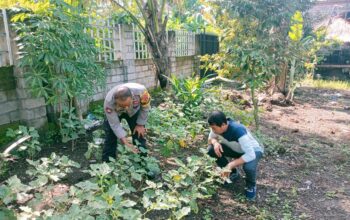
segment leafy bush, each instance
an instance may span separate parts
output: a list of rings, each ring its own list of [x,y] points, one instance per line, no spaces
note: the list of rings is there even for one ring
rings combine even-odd
[[[45,4],[45,10],[36,10],[30,7],[12,18],[17,32],[20,56],[19,61],[19,66],[25,70],[24,75],[33,94],[38,97],[44,97],[47,103],[53,105],[60,114],[60,118],[64,110],[63,106],[68,106],[69,110],[64,113],[74,114],[82,118],[78,100],[90,97],[98,87],[104,86],[105,80],[105,75],[102,66],[96,62],[96,57],[98,53],[98,49],[95,45],[95,41],[86,32],[90,27],[88,18],[80,6],[76,7],[68,4],[62,0],[36,3],[35,7],[40,7]],[[69,133],[69,129],[61,131],[63,142],[75,139],[77,132]],[[66,119],[72,120],[71,115],[59,121],[65,124],[59,128],[69,127],[73,122]],[[72,111],[74,105],[75,111]],[[31,4],[23,4],[26,6]]]
[[[63,143],[67,143],[68,141],[72,141],[72,146],[74,149],[74,142],[79,136],[80,135],[85,134],[85,131],[82,120],[81,122],[74,113],[74,108],[68,109],[70,108],[64,108],[62,116],[58,119],[61,125],[61,127],[60,131]]]
[[[180,79],[175,76],[176,75],[172,75],[172,77],[168,79],[172,85],[173,90],[178,100],[183,104],[183,108],[184,112],[187,116],[191,114],[191,109],[194,107],[198,106],[202,103],[204,96],[206,92],[203,87],[206,78],[192,77],[185,79]]]
[[[156,108],[152,108],[149,114],[148,120],[147,127],[150,131],[150,139],[153,139],[161,148],[161,153],[165,156],[169,156],[172,151],[176,151],[183,147],[189,146],[191,144],[191,140],[198,134],[202,133],[204,130],[204,121],[196,121],[192,122],[188,120],[182,110],[182,106],[174,103],[168,99],[165,100],[167,101]]]
[[[204,157],[192,156],[187,158],[185,163],[178,159],[174,159],[178,169],[170,170],[167,173],[163,174],[164,183],[157,183],[149,181],[146,181],[147,187],[143,188],[144,192],[142,200],[144,208],[146,208],[146,213],[155,210],[163,209],[164,210],[171,210],[170,219],[181,219],[186,216],[192,211],[197,214],[199,210],[197,202],[198,199],[203,199],[208,198],[215,193],[217,187],[214,183],[218,176],[212,172],[212,165],[213,159],[208,157],[204,151]]]

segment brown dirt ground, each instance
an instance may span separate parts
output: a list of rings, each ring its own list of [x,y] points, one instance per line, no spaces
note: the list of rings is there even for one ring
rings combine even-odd
[[[243,192],[244,183],[241,179],[234,185],[227,189],[220,189],[217,196],[203,205],[211,210],[213,219],[321,219],[350,219],[350,109],[350,91],[323,90],[303,87],[296,90],[295,106],[282,107],[274,105],[271,112],[265,112],[262,117],[261,124],[262,133],[276,140],[287,152],[273,156],[265,156],[260,164],[260,173],[258,179],[258,195],[256,202],[248,202],[243,199]],[[265,146],[266,150],[272,146]]]
[[[295,105],[286,107],[277,106],[273,105],[271,112],[264,112],[261,121],[261,132],[272,140],[271,146],[265,146],[266,151],[271,151],[272,145],[285,150],[273,155],[266,155],[259,164],[258,191],[257,199],[254,203],[246,201],[243,194],[244,186],[244,178],[228,187],[219,189],[218,193],[209,200],[200,201],[200,215],[191,215],[185,219],[215,219],[219,220],[226,219],[326,219],[344,220],[350,219],[350,108],[350,91],[321,90],[312,88],[299,88],[296,92]],[[39,156],[47,156],[54,151],[60,155],[66,155],[71,159],[80,163],[83,169],[87,168],[89,163],[83,156],[87,149],[86,142],[89,138],[80,140],[75,151],[71,151],[70,147],[54,146],[43,149]],[[23,159],[15,163],[11,163],[7,175],[0,177],[0,183],[8,177],[17,174],[24,182],[30,178],[24,174],[27,166]],[[69,184],[75,183],[87,178],[86,173],[76,172],[67,177],[64,181]],[[165,162],[164,158],[160,158],[161,164]],[[192,152],[183,152],[184,156]],[[161,215],[154,219],[162,219]]]

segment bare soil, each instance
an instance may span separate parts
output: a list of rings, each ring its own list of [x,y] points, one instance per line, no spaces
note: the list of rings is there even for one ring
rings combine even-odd
[[[242,179],[229,188],[220,189],[217,196],[203,205],[211,209],[213,219],[323,219],[337,219],[350,219],[350,96],[350,91],[326,90],[304,87],[297,90],[294,106],[284,107],[273,105],[272,111],[263,113],[261,124],[261,132],[277,142],[272,144],[286,149],[275,155],[265,155],[260,164],[260,173],[258,179],[258,194],[255,202],[248,202],[243,199],[244,181]],[[271,150],[271,146],[265,146],[266,151]]]
[[[265,148],[266,152],[272,152],[261,160],[259,168],[257,201],[252,202],[246,201],[244,197],[244,177],[228,187],[220,187],[217,193],[211,199],[200,201],[200,213],[196,215],[190,215],[187,219],[282,219],[315,219],[346,220],[350,219],[350,99],[350,91],[323,90],[303,87],[296,90],[295,105],[285,107],[273,105],[269,110],[263,113],[261,120],[261,132],[272,141]],[[55,146],[44,148],[39,156],[48,156],[53,152],[64,155],[81,164],[84,171],[90,164],[83,155],[87,149],[87,141],[92,137],[89,133],[87,138],[81,139],[73,152],[69,146]],[[9,163],[9,172],[5,175],[0,177],[0,183],[10,176],[17,175],[25,182],[31,178],[24,173],[27,168],[25,160]],[[67,184],[73,184],[87,178],[86,174],[77,170],[63,181]],[[159,158],[162,166],[171,166],[165,163],[165,158]],[[160,215],[154,219],[163,219]],[[189,154],[192,152],[184,152],[181,154]]]

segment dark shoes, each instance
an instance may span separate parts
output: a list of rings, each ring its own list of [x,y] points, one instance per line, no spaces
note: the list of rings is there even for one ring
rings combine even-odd
[[[247,199],[247,200],[252,201],[254,201],[256,197],[256,191],[257,189],[255,185],[254,187],[246,188],[245,191],[245,195]]]

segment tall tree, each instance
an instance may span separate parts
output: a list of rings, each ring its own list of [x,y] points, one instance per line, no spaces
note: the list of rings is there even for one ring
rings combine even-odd
[[[216,23],[220,26],[222,31],[221,38],[223,52],[214,57],[214,63],[210,66],[218,69],[222,72],[231,74],[231,76],[239,80],[243,83],[250,89],[252,101],[254,105],[254,113],[256,125],[258,128],[258,109],[256,95],[256,91],[264,87],[274,75],[280,75],[280,66],[289,62],[286,59],[288,52],[288,48],[286,48],[287,38],[289,29],[290,19],[297,9],[301,9],[305,10],[309,5],[309,1],[291,0],[293,1],[265,0],[234,0],[230,1],[215,1],[210,3],[211,7],[216,10]],[[221,62],[217,64],[218,59]]]
[[[169,58],[168,54],[167,37],[166,28],[168,20],[168,16],[165,13],[166,0],[162,0],[159,2],[156,0],[134,0],[131,2],[127,1],[123,2],[115,0],[112,0],[112,2],[129,14],[129,15],[133,21],[138,27],[144,36],[147,44],[150,50],[156,69],[156,74],[158,79],[160,83],[161,88],[165,88],[167,85],[167,78],[170,74]],[[137,8],[141,18],[131,11],[128,7],[132,2],[136,3]]]

